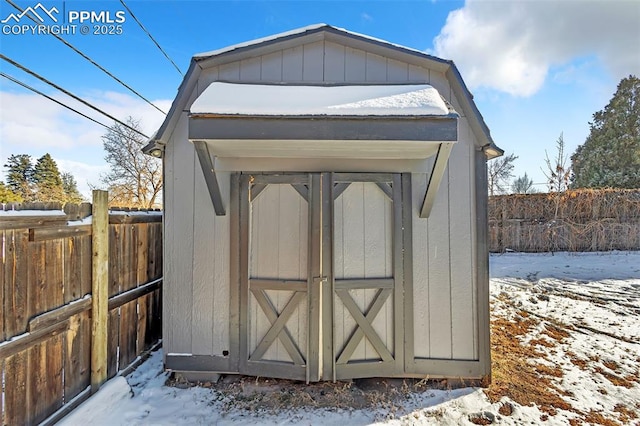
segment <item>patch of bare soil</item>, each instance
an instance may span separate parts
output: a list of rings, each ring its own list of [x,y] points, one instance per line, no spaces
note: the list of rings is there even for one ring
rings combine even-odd
[[[423,392],[428,389],[441,390],[464,386],[464,383],[452,382],[445,380],[381,379],[366,379],[338,382],[323,382],[306,384],[302,382],[280,379],[272,379],[243,376],[225,376],[218,382],[193,383],[175,378],[168,379],[167,385],[181,387],[200,386],[215,389],[220,394],[224,412],[240,409],[254,414],[267,413],[275,414],[285,410],[308,408],[323,408],[335,410],[372,409],[382,409],[388,418],[394,418],[400,411],[403,405],[414,393]]]

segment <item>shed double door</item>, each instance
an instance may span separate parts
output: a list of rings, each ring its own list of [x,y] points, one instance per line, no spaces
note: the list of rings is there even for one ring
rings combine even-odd
[[[402,206],[399,174],[312,173],[308,174],[242,174],[240,181],[240,372],[244,374],[312,381],[395,375],[403,371],[402,332]]]

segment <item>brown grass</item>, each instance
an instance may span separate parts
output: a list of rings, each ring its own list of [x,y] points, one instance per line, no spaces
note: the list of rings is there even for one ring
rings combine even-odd
[[[532,330],[536,323],[533,319],[527,318],[517,321],[510,321],[503,318],[495,318],[492,322],[492,384],[484,391],[492,404],[506,396],[518,404],[528,406],[535,404],[544,412],[554,416],[558,409],[571,410],[571,405],[561,398],[559,389],[551,381],[551,377],[559,377],[558,372],[543,365],[527,362],[531,359],[540,358],[542,354],[529,345],[525,346],[520,343],[520,339]],[[553,372],[551,376],[544,374],[548,371]]]
[[[571,355],[567,354],[572,364],[576,365],[579,368],[584,371],[585,371],[589,368],[587,368],[588,364],[588,360],[583,359],[578,357],[574,354]]]
[[[601,412],[591,410],[583,415],[583,420],[590,424],[596,424],[606,426],[620,426],[620,423],[610,418],[605,417]]]
[[[617,371],[619,367],[619,365],[616,361],[610,360],[606,360],[601,363],[605,366],[605,367],[613,371]]]
[[[555,347],[557,343],[552,342],[545,338],[537,338],[539,339],[534,339],[529,342],[530,345],[535,346],[543,346],[548,348]]]
[[[619,413],[620,421],[626,424],[630,424],[632,420],[637,419],[639,415],[635,411],[627,407],[626,405],[619,403],[614,408],[614,412]]]
[[[544,334],[559,342],[571,336],[567,331],[563,329],[550,324],[547,324],[542,332]]]
[[[600,367],[596,367],[594,370],[595,372],[600,374],[613,384],[617,386],[621,386],[626,388],[630,388],[633,386],[633,382],[636,377],[632,375],[629,375],[625,377],[621,377],[617,375],[607,372]]]

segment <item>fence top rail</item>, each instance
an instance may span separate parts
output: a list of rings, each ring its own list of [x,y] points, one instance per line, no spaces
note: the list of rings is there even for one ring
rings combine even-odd
[[[58,203],[46,203],[12,204],[0,204],[0,230],[11,229],[54,227],[60,227],[76,225],[86,225],[91,224],[91,203],[85,203],[78,205],[65,205],[63,211]],[[116,207],[109,209],[109,224],[118,224],[149,223],[162,222],[163,212],[158,209],[142,210],[129,208]]]

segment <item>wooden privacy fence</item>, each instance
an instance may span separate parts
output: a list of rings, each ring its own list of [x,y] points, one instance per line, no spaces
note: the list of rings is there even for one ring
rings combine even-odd
[[[107,212],[106,191],[94,191],[93,215],[82,220],[75,220],[92,213],[91,204],[65,207],[65,211],[24,211],[35,206],[21,206],[22,211],[0,212],[0,368],[0,419],[2,425],[36,424],[44,421],[53,423],[84,400],[106,380],[124,370],[161,339],[162,217],[161,212]]]
[[[640,189],[630,190],[616,189],[602,189],[600,190],[579,190],[545,194],[514,194],[489,197],[489,243],[491,252],[500,252],[511,250],[526,252],[573,251],[640,250]]]

